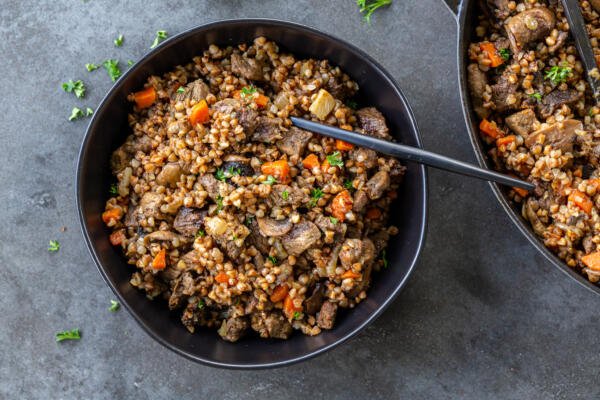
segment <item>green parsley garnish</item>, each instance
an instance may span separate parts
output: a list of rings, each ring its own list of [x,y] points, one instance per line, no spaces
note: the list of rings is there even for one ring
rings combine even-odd
[[[161,42],[166,39],[168,35],[167,32],[168,31],[160,30],[156,32],[156,36],[150,48],[152,49],[156,47]]]
[[[220,181],[224,181],[223,182],[228,178],[225,175],[225,171],[221,170],[223,169],[218,169],[215,173],[215,178]]]
[[[343,186],[347,189],[353,189],[353,181],[351,180],[345,180]]]
[[[293,319],[297,320],[300,319],[301,319],[302,313],[301,313],[297,311],[293,313]]]
[[[220,212],[223,208],[223,197],[219,195],[216,200],[217,208],[217,212]]]
[[[64,331],[56,333],[56,342],[60,342],[64,340],[78,340],[81,338],[80,334],[80,330],[78,328],[68,331]]]
[[[257,90],[252,84],[251,86],[247,86],[242,88],[241,91],[241,96],[244,97],[251,96],[258,91]]]
[[[309,202],[309,205],[311,208],[316,206],[319,199],[321,199],[324,195],[323,191],[319,188],[318,188],[311,190],[311,198]]]
[[[268,175],[267,178],[263,183],[268,185],[272,185],[276,183],[277,183],[277,179],[270,175]]]
[[[116,184],[112,184],[110,187],[109,191],[111,195],[118,195],[118,185]]]
[[[381,7],[390,5],[392,2],[392,0],[356,0],[356,4],[357,4],[361,12],[364,16],[365,21],[370,24],[372,15],[375,11]]]
[[[205,307],[205,304],[203,300],[201,298],[198,302],[197,308],[201,310],[202,309]]]
[[[119,34],[119,35],[114,41],[115,46],[120,47],[123,45],[124,37],[122,34]]]
[[[388,262],[386,254],[386,250],[384,248],[381,253],[381,258],[383,263],[383,267],[386,268],[388,267]]]
[[[344,165],[344,161],[343,163],[342,157],[339,151],[337,151],[327,156],[326,159],[330,166],[343,167]]]
[[[70,80],[67,82],[62,84],[62,89],[66,92],[70,93],[73,92],[76,96],[78,98],[83,98],[85,94],[86,88],[84,84],[81,80],[73,81],[74,80]]]
[[[118,66],[119,61],[115,59],[109,59],[105,61],[104,60],[103,65],[112,81],[115,82],[121,75],[121,71]]]
[[[127,63],[128,67],[131,67],[134,63],[134,61],[132,60],[128,60]]]
[[[68,119],[69,121],[73,121],[83,117],[85,116],[84,112],[79,108],[78,107],[74,107],[72,110],[71,114]]]
[[[510,59],[511,53],[509,49],[507,48],[503,48],[499,50],[498,49],[498,53],[502,58],[503,60],[507,61]]]
[[[534,98],[536,101],[540,102],[542,99],[542,95],[540,93],[536,92],[534,93],[529,95],[529,97]]]
[[[177,89],[177,93],[183,93],[185,92],[185,88],[182,86],[181,86]]]
[[[196,232],[195,237],[195,238],[202,237],[204,237],[206,235],[204,230],[202,229],[200,229]]]
[[[332,224],[335,225],[338,223],[338,219],[334,217],[330,216],[329,219]]]
[[[245,224],[246,226],[250,226],[255,217],[254,215],[247,215],[245,220]]]
[[[99,65],[92,63],[86,63],[85,66],[88,72],[91,72],[99,68]]]
[[[286,190],[284,190],[281,194],[281,196],[284,200],[288,200],[289,196],[289,192]]]
[[[267,258],[273,265],[277,265],[278,263],[278,261],[276,257],[272,256],[268,256]]]
[[[567,80],[572,74],[572,68],[565,66],[552,66],[547,72],[546,70],[545,79],[549,79],[553,84],[557,85]]]
[[[241,169],[238,167],[230,166],[227,170],[227,171],[230,176],[241,175]]]
[[[55,252],[59,251],[60,247],[60,243],[58,241],[54,240],[50,240],[49,242],[48,251],[51,252]]]
[[[87,107],[85,112],[85,116],[89,116],[93,115],[93,111],[94,112],[92,108],[88,107]]]
[[[120,306],[119,302],[115,300],[110,300],[111,306],[107,309],[112,312],[117,312],[115,311],[119,310]]]

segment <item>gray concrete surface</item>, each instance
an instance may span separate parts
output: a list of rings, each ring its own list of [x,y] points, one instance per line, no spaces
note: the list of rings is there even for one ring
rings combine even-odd
[[[376,14],[370,27],[362,23],[352,0],[312,1],[155,1],[1,0],[0,5],[0,57],[2,61],[0,109],[0,222],[0,399],[282,399],[374,399],[551,399],[596,398],[600,397],[598,339],[600,299],[554,269],[525,241],[497,204],[485,183],[430,171],[430,222],[427,244],[416,271],[403,293],[376,323],[348,343],[314,360],[278,370],[252,372],[224,371],[196,365],[161,347],[142,331],[125,311],[112,314],[106,310],[112,295],[90,259],[80,233],[74,201],[74,162],[87,122],[66,122],[72,105],[96,106],[111,84],[103,70],[88,74],[83,64],[109,58],[138,59],[151,44],[155,30],[164,29],[173,34],[200,23],[228,17],[274,17],[308,24],[349,40],[383,63],[401,84],[419,122],[426,147],[465,160],[474,160],[464,128],[457,92],[454,19],[441,0],[395,0],[392,7]],[[59,90],[61,81],[83,78],[90,88],[84,102]],[[80,342],[54,343],[55,331],[80,326],[84,336]],[[50,238],[61,241],[61,251],[51,255],[46,249]],[[123,48],[114,48],[112,42],[119,32],[126,36]]]

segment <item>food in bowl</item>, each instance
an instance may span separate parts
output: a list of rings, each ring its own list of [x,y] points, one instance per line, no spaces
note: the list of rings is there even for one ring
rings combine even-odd
[[[488,1],[482,10],[469,51],[468,80],[472,104],[480,122],[481,137],[489,146],[489,156],[498,170],[512,173],[535,184],[532,194],[520,189],[513,189],[509,195],[513,201],[521,205],[523,217],[531,223],[532,230],[541,238],[546,246],[572,267],[596,283],[600,278],[600,130],[600,110],[593,101],[576,48],[570,36],[568,24],[560,1]],[[598,32],[600,27],[600,1],[579,1],[595,53],[600,60],[600,45]]]
[[[354,110],[353,97],[359,88],[348,76],[325,60],[302,59],[280,52],[276,44],[261,37],[249,45],[223,48],[213,45],[189,63],[161,76],[150,76],[144,88],[130,95],[134,111],[128,116],[132,132],[112,156],[111,165],[117,181],[101,218],[112,231],[109,242],[122,249],[128,262],[136,267],[130,282],[151,298],[164,298],[171,310],[180,312],[183,325],[191,332],[201,326],[217,329],[223,339],[234,342],[252,330],[263,338],[287,339],[295,329],[312,336],[333,328],[338,308],[352,308],[366,297],[373,272],[386,266],[385,249],[389,236],[398,233],[398,228],[387,224],[390,209],[405,169],[397,160],[293,127],[288,117],[294,115],[392,140],[383,115],[372,106]]]

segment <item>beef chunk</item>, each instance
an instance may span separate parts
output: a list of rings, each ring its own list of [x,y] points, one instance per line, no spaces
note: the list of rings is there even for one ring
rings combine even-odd
[[[292,327],[289,321],[284,316],[277,312],[260,312],[262,313],[252,315],[251,325],[254,330],[259,333],[260,337],[265,338],[287,339],[292,332]]]
[[[584,130],[581,121],[570,119],[568,119],[561,122],[558,122],[548,127],[533,132],[525,141],[526,146],[530,147],[538,142],[543,134],[544,140],[543,145],[550,145],[555,149],[560,149],[563,153],[572,152],[577,130]]]
[[[353,211],[361,213],[365,208],[368,203],[369,199],[367,194],[364,190],[360,189],[362,190],[357,190],[354,195],[353,202]]]
[[[245,226],[235,221],[227,221],[226,217],[214,216],[216,217],[206,217],[204,220],[205,232],[212,237],[218,245],[232,261],[238,261],[243,249],[237,245],[235,240],[231,238],[236,237],[239,239],[245,239],[250,234],[250,230]]]
[[[254,176],[254,170],[248,162],[236,161],[226,161],[222,166],[222,170],[232,172],[235,174],[242,176]]]
[[[525,109],[509,116],[505,119],[506,123],[511,130],[517,134],[525,138],[534,130],[535,126],[539,124],[534,111],[530,109]]]
[[[334,224],[330,217],[325,216],[321,214],[317,214],[317,215],[314,219],[314,223],[325,233],[328,231],[333,231],[337,233],[342,236],[344,236],[347,228],[347,225],[344,223],[339,221]]]
[[[512,84],[506,76],[503,75],[499,78],[497,83],[491,86],[492,94],[492,100],[498,112],[506,112],[506,111],[518,108],[519,104],[519,98],[520,96],[517,91],[518,87],[517,83]]]
[[[195,327],[199,325],[205,310],[198,309],[197,304],[192,303],[188,303],[188,304],[182,315],[181,320],[183,325],[187,328],[189,332],[194,333]]]
[[[506,32],[511,44],[511,48],[514,54],[518,53],[522,49],[530,43],[534,43],[546,37],[552,30],[555,24],[555,18],[554,13],[545,7],[535,7],[524,11],[508,19],[505,25]]]
[[[372,177],[369,180],[365,185],[365,189],[366,193],[371,200],[379,199],[390,186],[391,183],[389,174],[385,171],[379,171]]]
[[[253,134],[257,127],[259,122],[259,114],[256,110],[246,107],[242,107],[237,113],[239,123],[244,129],[245,135],[249,136]]]
[[[130,205],[124,222],[127,227],[139,227],[141,221],[150,217],[157,219],[161,219],[163,216],[160,210],[160,205],[163,199],[163,195],[151,192],[146,192],[142,197],[137,208]]]
[[[320,328],[325,329],[332,329],[334,325],[338,307],[337,303],[334,303],[330,301],[323,302],[323,304],[319,313],[317,317],[317,324]]]
[[[218,332],[221,337],[225,340],[231,342],[236,342],[245,334],[249,324],[245,317],[231,317],[223,321],[221,326]]]
[[[207,211],[194,208],[181,207],[179,210],[174,220],[173,225],[174,229],[181,233],[181,234],[185,236],[192,237],[196,235],[198,231],[202,228],[204,219],[207,215]]]
[[[259,228],[258,223],[255,218],[252,218],[248,227],[250,231],[248,238],[250,244],[255,246],[257,250],[258,250],[262,253],[267,254],[271,246],[270,246],[268,242],[268,238],[264,237],[260,232]]]
[[[182,306],[185,301],[194,293],[195,289],[195,282],[193,277],[190,272],[186,271],[179,277],[175,283],[170,297],[168,301],[168,305],[171,310],[177,309]]]
[[[475,62],[467,67],[467,76],[469,89],[474,109],[477,115],[481,118],[486,118],[489,114],[489,110],[483,106],[484,103],[483,96],[486,89],[487,79],[485,72],[481,71]]]
[[[589,2],[593,8],[596,12],[600,13],[600,0],[589,0]]]
[[[182,256],[181,260],[185,263],[188,268],[193,268],[200,265],[201,261],[200,260],[202,256],[202,255],[199,251],[194,249],[188,252]]]
[[[349,154],[350,158],[356,162],[356,164],[362,166],[367,169],[373,168],[377,165],[377,161],[378,157],[376,152],[373,150],[360,147],[355,147]]]
[[[264,64],[260,61],[253,58],[249,58],[236,53],[231,54],[231,66],[232,72],[238,76],[242,77],[249,80],[260,81],[265,81],[264,74]]]
[[[320,282],[317,282],[310,296],[305,299],[304,304],[304,312],[309,315],[316,315],[321,308],[325,295],[326,288],[324,283]]]
[[[270,196],[270,200],[276,205],[280,207],[289,206],[296,208],[309,201],[308,196],[300,189],[292,186],[277,184],[273,185]],[[288,194],[286,199],[283,198],[282,194],[285,190]]]
[[[309,221],[302,221],[294,226],[294,227],[290,232],[283,236],[283,244],[288,253],[292,255],[298,255],[315,244],[321,238],[321,233],[318,227],[313,223]]]
[[[490,12],[498,19],[503,20],[510,15],[510,10],[508,4],[510,0],[486,0],[486,4],[488,7]]]
[[[538,110],[540,114],[543,118],[547,118],[553,114],[555,110],[559,108],[565,104],[569,105],[577,101],[583,97],[583,94],[574,89],[560,90],[556,89],[544,96],[541,102],[538,106]]]
[[[184,91],[180,93],[179,90],[175,92],[173,97],[175,101],[183,101],[189,99],[197,102],[201,100],[206,98],[210,92],[210,88],[202,79],[198,79],[185,86]]]
[[[273,143],[282,138],[281,125],[282,121],[280,118],[260,117],[257,125],[251,137],[252,140],[260,142],[269,143]]]
[[[183,172],[181,166],[176,162],[166,164],[161,171],[156,177],[156,181],[159,185],[168,186],[175,186],[179,180]]]
[[[389,140],[390,138],[389,130],[384,117],[375,107],[371,107],[361,109],[356,112],[360,125],[364,132],[368,135],[383,139]]]
[[[295,127],[291,127],[288,132],[284,134],[283,138],[276,143],[277,147],[284,153],[290,156],[301,156],[313,135],[312,133]]]
[[[203,174],[198,177],[197,180],[207,192],[210,198],[216,201],[220,197],[218,196],[224,197],[230,193],[234,189],[230,184],[218,180],[211,174]]]
[[[342,265],[346,269],[350,269],[354,263],[359,263],[364,267],[372,263],[375,257],[375,246],[370,239],[346,239],[343,244],[339,255],[339,259]]]

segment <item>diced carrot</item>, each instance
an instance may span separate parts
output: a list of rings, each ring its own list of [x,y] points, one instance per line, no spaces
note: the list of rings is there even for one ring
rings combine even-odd
[[[280,302],[281,301],[285,299],[287,295],[289,290],[287,285],[286,284],[282,284],[275,287],[270,297],[270,301],[274,303]]]
[[[588,179],[588,185],[594,186],[596,189],[600,188],[600,179],[596,178],[590,178],[592,179]]]
[[[140,109],[149,108],[156,100],[156,92],[153,87],[149,87],[145,89],[137,92],[133,94],[136,105]]]
[[[503,64],[505,61],[498,53],[498,52],[494,44],[489,42],[482,42],[484,43],[480,43],[480,50],[486,52],[489,59],[490,59],[491,63],[490,65],[493,67],[497,67]]]
[[[515,141],[516,140],[516,136],[514,135],[509,135],[507,136],[498,138],[496,141],[496,146],[498,147],[505,146]]]
[[[303,161],[302,163],[304,168],[312,170],[314,168],[319,166],[319,161],[318,157],[314,154],[309,154]]]
[[[157,270],[161,270],[166,268],[166,251],[165,249],[161,249],[157,255],[154,258],[152,262],[152,268]]]
[[[224,272],[220,272],[215,276],[215,280],[219,283],[229,283],[229,280],[230,278],[228,274]]]
[[[344,221],[345,217],[345,214],[351,210],[353,202],[350,194],[346,189],[335,196],[331,203],[332,215],[340,221]]]
[[[588,214],[592,213],[591,212],[593,207],[593,203],[591,199],[587,195],[583,193],[578,190],[574,190],[569,194],[568,199],[569,201],[576,205]]]
[[[342,151],[348,151],[352,149],[353,149],[354,145],[350,143],[337,139],[336,140],[336,149]]]
[[[589,268],[595,271],[600,271],[600,251],[596,251],[598,252],[591,253],[581,257],[581,262]]]
[[[124,229],[120,229],[120,230],[115,231],[110,234],[109,239],[112,245],[115,246],[122,244],[125,239],[125,236]]]
[[[361,274],[349,270],[345,272],[341,275],[342,280],[343,279],[347,279],[349,278],[353,279],[356,279],[361,277]]]
[[[302,307],[296,307],[292,298],[289,294],[285,297],[285,298],[283,306],[283,310],[285,315],[289,318],[293,318],[294,313],[302,311]]]
[[[113,207],[103,212],[102,217],[103,222],[107,224],[111,221],[113,220],[118,221],[122,216],[122,210],[118,207]]]
[[[241,90],[237,90],[233,92],[233,97],[236,99],[241,99],[242,96],[241,95],[242,91]]]
[[[378,219],[381,217],[382,213],[380,209],[376,207],[372,208],[369,208],[366,212],[365,217],[368,219],[373,220]]]
[[[479,127],[482,132],[493,139],[497,139],[503,136],[502,132],[499,130],[495,122],[491,120],[491,122],[484,118],[481,122]]]
[[[573,171],[573,176],[579,177],[581,178],[583,173],[582,168],[581,166],[577,168]]]
[[[513,190],[522,198],[523,198],[527,197],[529,193],[526,189],[517,187],[512,187]]]
[[[255,104],[260,108],[265,108],[267,105],[269,101],[269,99],[268,97],[264,95],[259,93],[254,99]]]
[[[208,106],[205,100],[202,100],[193,106],[189,118],[190,123],[194,126],[199,123],[203,124],[209,121],[209,113]]]
[[[276,160],[278,161],[268,162],[264,163],[261,167],[261,172],[266,175],[270,175],[276,178],[281,182],[284,183],[288,181],[290,172],[290,168],[286,160]]]

